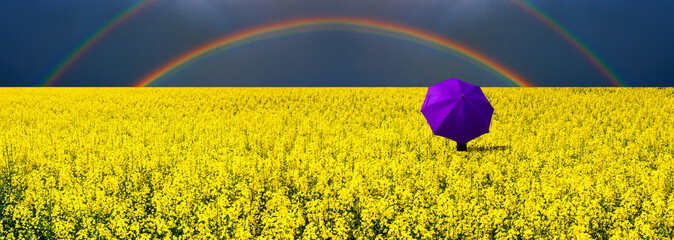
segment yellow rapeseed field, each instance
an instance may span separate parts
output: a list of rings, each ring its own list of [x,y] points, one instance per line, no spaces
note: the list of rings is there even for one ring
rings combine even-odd
[[[336,239],[669,239],[674,238],[674,88],[483,88],[495,110],[489,133],[468,143],[468,152],[457,152],[455,142],[433,135],[420,111],[426,88],[0,88],[0,239],[89,239],[143,239],[154,238],[187,239],[217,238]]]

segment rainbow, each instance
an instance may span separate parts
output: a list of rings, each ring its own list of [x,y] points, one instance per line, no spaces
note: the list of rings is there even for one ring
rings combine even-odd
[[[83,41],[73,50],[52,70],[49,73],[41,83],[40,86],[50,86],[58,79],[80,58],[94,45],[118,26],[157,0],[141,0],[134,3],[118,14],[99,28]]]
[[[544,13],[544,12],[525,0],[512,0],[510,1],[541,22],[561,36],[589,60],[599,71],[603,75],[615,86],[626,86],[625,81],[618,77],[614,70],[610,69],[597,55],[597,54],[590,50],[587,45],[580,41],[578,37],[573,34],[560,23],[555,20],[550,16]]]
[[[223,50],[274,37],[302,32],[337,29],[394,37],[419,43],[421,40],[459,53],[468,59],[485,66],[519,86],[532,86],[532,84],[502,65],[476,51],[449,39],[424,31],[401,25],[372,19],[339,17],[317,17],[315,18],[306,18],[284,21],[247,29],[212,41],[188,51],[151,72],[132,85],[136,87],[145,87],[172,72],[177,71],[192,63]]]
[[[40,84],[42,86],[51,86],[80,58],[94,45],[118,26],[153,3],[158,0],[139,0],[125,9],[103,25],[83,41],[72,51],[52,70],[49,73]],[[607,78],[616,86],[626,86],[623,80],[611,69],[592,51],[566,28],[544,12],[525,0],[511,0],[511,2],[538,20],[561,36],[582,54]],[[411,40],[411,41],[441,50],[446,51],[448,48],[439,48],[417,41]],[[468,55],[464,58],[474,65],[476,63]],[[361,31],[367,33],[372,34],[372,32]],[[391,35],[390,34],[377,34],[380,35]],[[483,68],[484,65],[476,65]],[[277,36],[288,34],[278,34]],[[300,33],[305,31],[296,31]]]

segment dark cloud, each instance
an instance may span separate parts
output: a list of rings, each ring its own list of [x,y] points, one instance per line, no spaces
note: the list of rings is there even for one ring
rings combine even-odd
[[[59,79],[56,86],[128,86],[158,67],[189,50],[220,37],[255,26],[291,18],[332,15],[365,17],[400,23],[433,32],[469,46],[510,68],[538,86],[605,86],[610,84],[585,56],[548,27],[508,1],[472,0],[431,0],[421,1],[383,0],[363,1],[349,0],[329,1],[297,0],[279,1],[257,0],[174,0],[159,1],[122,24],[94,46]],[[449,54],[424,46],[385,37],[337,31],[298,34],[258,42],[229,50],[200,61],[161,81],[162,86],[427,86],[451,77],[456,77],[485,86],[506,86],[513,85],[502,78]],[[531,2],[568,28],[632,86],[674,86],[674,70],[670,67],[674,62],[674,32],[668,30],[674,18],[670,13],[674,6],[672,1],[532,1]],[[38,0],[34,1],[0,1],[0,86],[34,86],[87,37],[135,1],[59,1]]]

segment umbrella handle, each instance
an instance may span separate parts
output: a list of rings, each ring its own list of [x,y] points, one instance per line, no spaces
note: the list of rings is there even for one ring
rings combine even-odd
[[[458,142],[457,143],[457,151],[467,151],[467,144],[462,144]]]

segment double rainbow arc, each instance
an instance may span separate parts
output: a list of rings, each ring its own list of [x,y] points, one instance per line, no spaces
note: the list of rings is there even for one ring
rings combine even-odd
[[[603,75],[615,86],[626,86],[625,82],[616,74],[614,70],[610,69],[606,63],[583,42],[560,23],[550,16],[526,0],[512,0],[510,1],[538,20],[558,34],[575,48]]]
[[[477,66],[505,76],[519,78],[514,81],[521,86],[531,85],[525,82],[517,82],[523,80],[515,75],[508,76],[508,74],[515,74],[480,54],[466,47],[447,39],[407,27],[402,27],[411,32],[391,31],[385,28],[379,29],[374,28],[366,29],[349,29],[352,31],[391,37],[420,44],[440,50],[462,54],[455,55]],[[51,86],[90,49],[103,38],[127,20],[158,1],[154,0],[138,0],[111,19],[86,38],[73,50],[41,81],[40,86]],[[604,61],[576,36],[556,20],[526,0],[509,0],[513,4],[539,21],[559,35],[579,52],[604,76],[615,86],[626,86],[625,81],[618,76]],[[298,26],[285,29],[295,32],[282,32],[276,33],[272,30],[268,35],[256,36],[260,39],[250,41],[257,41],[290,34],[311,31],[316,31],[316,29],[309,29],[311,26],[304,26],[308,29],[298,29],[303,26]],[[228,39],[233,42],[246,41],[246,36],[241,35],[257,29],[253,29],[230,36],[239,39]],[[415,34],[427,35],[433,36],[435,41],[430,41],[426,38],[417,38],[420,36]],[[193,62],[215,53],[209,53],[188,61]],[[248,43],[246,42],[240,44],[232,43],[231,47]],[[279,24],[271,24],[266,27],[279,26]],[[186,67],[187,63],[178,68]],[[379,22],[372,20],[366,20],[372,22]],[[355,22],[352,26],[358,26]],[[350,30],[348,29],[335,29],[339,30]],[[439,43],[439,47],[433,45]],[[497,65],[490,66],[492,63]]]
[[[421,30],[406,26],[384,21],[360,18],[334,17],[320,17],[316,18],[305,18],[279,22],[252,28],[228,35],[193,49],[172,60],[150,73],[132,86],[141,87],[147,86],[167,75],[197,61],[197,60],[224,50],[277,36],[312,31],[317,31],[329,29],[340,29],[392,37],[418,43],[425,42],[445,48],[462,55],[466,58],[483,65],[519,86],[532,86],[532,84],[511,70],[482,54],[455,41]]]
[[[72,51],[53,69],[49,73],[43,80],[40,85],[43,86],[51,86],[57,80],[78,60],[93,46],[97,43],[113,30],[133,16],[137,14],[157,0],[141,0],[132,4],[96,30],[83,41]]]

